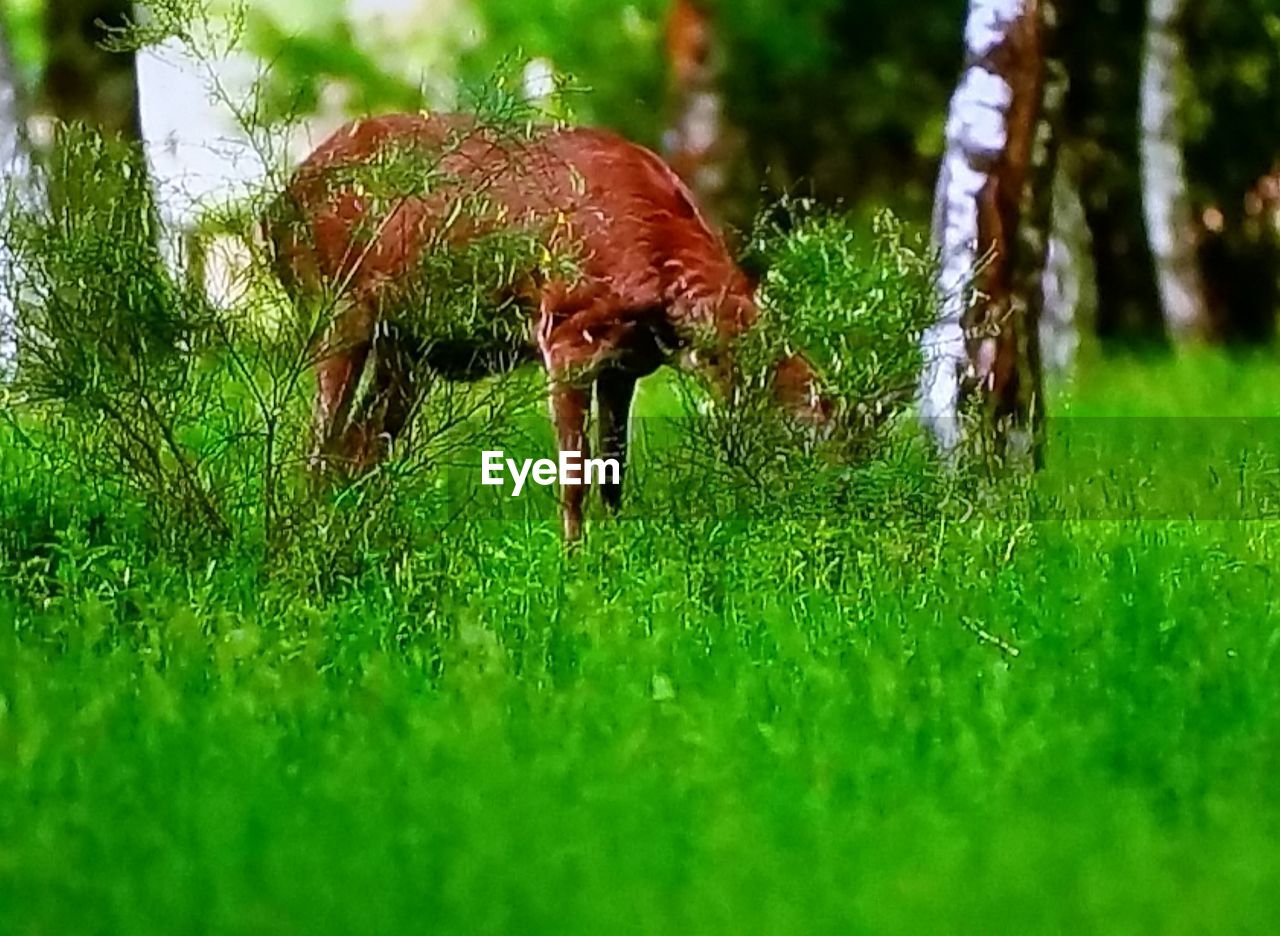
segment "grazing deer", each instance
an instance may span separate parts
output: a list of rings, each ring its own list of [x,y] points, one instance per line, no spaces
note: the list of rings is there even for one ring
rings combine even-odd
[[[736,385],[730,345],[759,318],[752,286],[673,171],[652,152],[601,129],[545,127],[514,139],[458,115],[402,115],[358,119],[335,132],[305,160],[263,221],[278,277],[293,296],[340,294],[343,299],[317,357],[316,447],[318,459],[359,471],[375,463],[406,424],[414,392],[404,362],[411,361],[449,376],[468,378],[539,357],[548,375],[552,416],[560,450],[588,453],[587,419],[595,389],[598,456],[625,464],[629,413],[637,380],[669,362],[695,372],[723,397]],[[476,334],[470,345],[413,346],[412,337],[382,324],[401,321],[419,259],[432,245],[461,243],[483,231],[516,226],[535,232],[550,251],[570,250],[576,258],[571,275],[528,269],[499,301],[517,301],[528,314],[528,328],[505,348],[494,334]],[[378,205],[350,174],[390,148],[399,148],[453,182]],[[821,424],[831,419],[831,405],[818,394],[816,374],[804,358],[791,354],[778,362],[773,379],[778,402],[799,419]],[[563,535],[571,542],[581,537],[583,486],[561,485]],[[362,410],[352,402],[367,362],[377,404]],[[615,510],[621,499],[621,479],[600,486],[604,505]],[[459,210],[465,196],[479,193],[483,207],[468,214]]]

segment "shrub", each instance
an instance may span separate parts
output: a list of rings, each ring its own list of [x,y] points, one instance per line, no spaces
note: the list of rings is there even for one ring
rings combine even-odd
[[[39,184],[48,197],[8,209],[3,229],[22,279],[4,284],[17,299],[21,342],[17,377],[11,391],[34,431],[23,436],[72,473],[146,507],[153,530],[164,544],[186,550],[239,545],[277,556],[311,542],[328,555],[350,549],[360,537],[391,534],[385,519],[397,500],[391,490],[497,424],[528,395],[502,393],[500,386],[444,387],[429,374],[419,374],[418,396],[434,392],[433,406],[387,468],[337,491],[315,487],[306,472],[314,350],[338,313],[338,297],[281,297],[265,247],[245,239],[250,256],[236,300],[222,307],[209,302],[199,285],[183,280],[167,267],[157,246],[156,211],[139,154],[129,145],[74,126],[58,134]],[[423,251],[409,327],[427,344],[474,334],[482,307],[543,248],[518,232],[485,235],[459,251],[442,246]],[[419,158],[412,174],[404,159],[370,166],[368,183],[390,202],[417,192],[412,186],[447,184]],[[258,218],[271,192],[229,211],[231,218]],[[478,116],[513,134],[523,125],[511,113]],[[485,323],[525,328],[514,312]]]
[[[686,416],[698,424],[664,470],[691,473],[683,487],[699,491],[703,503],[721,499],[721,510],[767,512],[800,507],[811,513],[856,511],[885,500],[887,478],[917,493],[939,479],[904,416],[910,407],[921,363],[920,336],[935,314],[935,262],[923,236],[910,230],[888,212],[880,213],[868,229],[851,218],[786,200],[758,222],[748,250],[767,271],[760,286],[761,322],[741,340],[735,354],[744,385],[731,407],[712,407],[695,391],[686,395]],[[772,369],[782,354],[804,353],[820,371],[823,395],[836,403],[835,428],[820,432],[789,419],[774,403]],[[881,471],[887,462],[911,470]]]
[[[456,517],[459,491],[442,476],[451,466],[521,429],[526,415],[544,425],[541,387],[521,377],[459,386],[418,366],[412,425],[387,463],[357,481],[328,490],[310,483],[307,465],[314,352],[338,312],[339,296],[282,296],[267,253],[243,228],[283,205],[271,187],[206,224],[210,230],[241,231],[249,257],[235,300],[219,306],[168,268],[157,246],[157,211],[139,154],[127,144],[72,127],[59,135],[39,183],[46,199],[9,208],[4,228],[24,279],[8,285],[18,297],[22,344],[15,395],[28,406],[30,432],[18,435],[44,447],[42,460],[138,508],[163,546],[188,551],[247,549],[313,576],[406,549]],[[770,267],[762,288],[763,322],[744,339],[737,358],[747,383],[735,405],[697,416],[704,423],[671,454],[681,490],[697,500],[681,513],[711,518],[752,505],[806,504],[809,509],[847,512],[863,501],[875,461],[901,455],[894,418],[906,406],[919,364],[919,332],[933,314],[933,263],[918,239],[886,213],[867,232],[846,218],[787,201],[757,225],[751,242]],[[422,345],[456,342],[492,328],[523,336],[528,313],[514,302],[494,308],[516,278],[532,269],[571,276],[573,257],[555,256],[529,231],[490,231],[457,246],[435,237],[422,253],[402,323]],[[770,398],[769,364],[784,352],[801,347],[813,358],[840,410],[841,432],[823,441],[778,418]],[[428,153],[391,148],[372,162],[336,174],[339,184],[356,184],[373,209],[455,184]],[[477,123],[516,142],[529,133],[535,117],[509,75],[471,95]],[[165,0],[147,31],[115,37],[122,44],[174,37],[194,43],[175,3]],[[487,214],[482,192],[464,192],[454,224]],[[242,129],[264,151],[279,151],[261,125]],[[251,121],[261,108],[228,102],[237,118]],[[364,376],[378,366],[376,346]]]

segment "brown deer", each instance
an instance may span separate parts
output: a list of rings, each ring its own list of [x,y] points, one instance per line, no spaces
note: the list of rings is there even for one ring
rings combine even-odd
[[[730,346],[759,318],[752,285],[701,213],[688,189],[659,157],[642,147],[600,129],[544,127],[519,135],[504,134],[458,115],[398,115],[358,119],[335,132],[305,160],[263,221],[277,273],[291,295],[339,295],[343,300],[317,354],[316,453],[320,461],[358,471],[376,463],[403,428],[411,410],[413,390],[404,362],[411,361],[449,376],[469,378],[539,357],[548,375],[551,409],[560,450],[588,454],[587,419],[595,389],[598,456],[625,464],[630,409],[637,380],[668,362],[696,372],[723,398],[736,386]],[[418,347],[397,323],[411,297],[417,260],[434,244],[457,244],[488,230],[517,226],[536,233],[550,251],[572,251],[572,275],[528,269],[499,301],[518,301],[528,314],[528,328],[503,348],[492,335],[479,335],[467,346]],[[373,199],[350,173],[397,147],[452,182],[390,201]],[[822,424],[832,417],[831,404],[819,395],[816,374],[804,358],[791,354],[778,362],[773,379],[778,402],[801,420]],[[560,493],[564,537],[571,542],[581,537],[584,487],[565,484]],[[377,403],[362,410],[352,402],[367,363]],[[621,479],[600,486],[603,503],[615,511],[621,499]],[[481,194],[466,212],[462,200]]]

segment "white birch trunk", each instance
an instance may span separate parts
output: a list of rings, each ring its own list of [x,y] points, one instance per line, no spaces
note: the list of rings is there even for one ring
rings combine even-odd
[[[1180,19],[1186,7],[1185,0],[1149,0],[1141,89],[1141,163],[1144,211],[1148,238],[1156,269],[1157,285],[1166,327],[1173,341],[1184,344],[1210,337],[1208,306],[1197,255],[1197,245],[1186,176],[1179,123],[1180,90],[1187,77],[1180,33]]]
[[[31,166],[21,103],[22,96],[3,23],[0,21],[0,181],[0,203],[7,215],[15,200],[22,201],[30,196]],[[0,383],[11,379],[16,367],[18,336],[16,303],[20,286],[20,274],[9,244],[8,232],[3,229],[7,218],[0,218]]]
[[[1015,92],[1008,78],[992,68],[993,54],[1007,44],[1013,30],[1036,0],[971,0],[965,28],[965,68],[950,103],[945,133],[946,141],[935,198],[933,237],[941,259],[940,284],[941,302],[938,320],[923,336],[924,368],[919,390],[921,419],[941,450],[951,452],[961,441],[960,409],[966,383],[977,377],[966,330],[975,296],[971,283],[989,245],[979,246],[979,197],[994,175],[1008,143],[1008,118]]]
[[[1046,371],[1062,380],[1070,380],[1080,348],[1082,334],[1090,328],[1096,317],[1097,290],[1092,261],[1091,237],[1079,192],[1066,168],[1060,163],[1054,176],[1053,191],[1052,224],[1043,279],[1043,306],[1039,329],[1043,363]]]
[[[190,49],[175,39],[141,50],[137,54],[138,89],[142,136],[161,223],[161,248],[172,273],[181,277],[196,271],[204,274],[206,291],[215,302],[230,302],[236,291],[205,243],[197,243],[196,231],[207,212],[262,191],[271,171],[269,155],[237,124],[231,105],[242,106],[248,101],[248,89],[258,70],[255,62],[246,54],[220,55],[205,49]]]

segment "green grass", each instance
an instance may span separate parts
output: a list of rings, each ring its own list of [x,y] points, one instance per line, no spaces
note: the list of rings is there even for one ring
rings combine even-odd
[[[232,556],[195,567],[167,561],[140,545],[128,511],[41,473],[8,438],[0,449],[0,933],[179,933],[1269,932],[1280,903],[1280,592],[1276,580],[1280,532],[1203,479],[1235,478],[1250,491],[1269,491],[1280,368],[1269,358],[1093,366],[1057,410],[1079,416],[1250,415],[1247,453],[1191,444],[1157,465],[1133,444],[1133,425],[1159,425],[1165,440],[1220,422],[1111,420],[1116,446],[1084,446],[1051,462],[1036,491],[1012,483],[934,505],[916,495],[846,514],[781,509],[768,519],[663,513],[664,476],[638,468],[647,513],[612,526],[596,521],[580,555],[563,555],[548,504],[523,522],[475,517],[419,542],[410,555],[372,557],[322,593]],[[1085,488],[1108,473],[1131,486],[1127,500],[1099,502]],[[1158,482],[1185,466],[1175,512]]]

